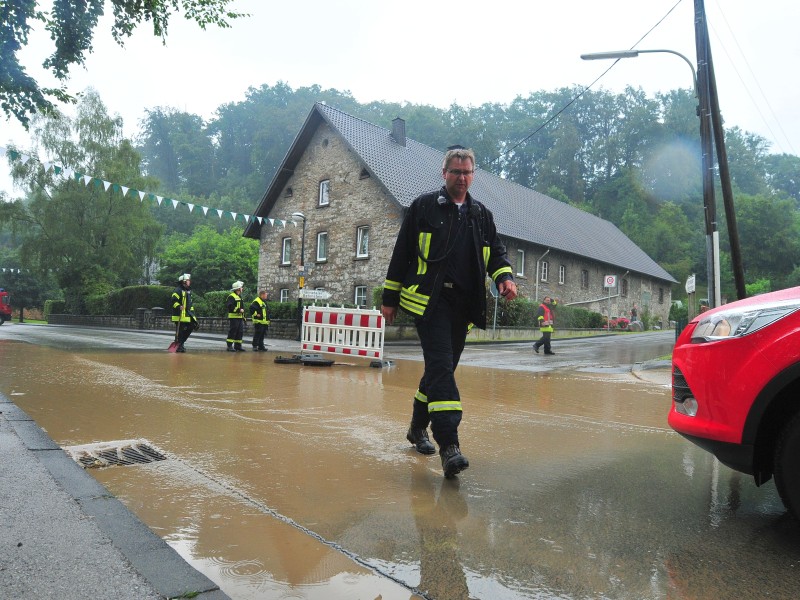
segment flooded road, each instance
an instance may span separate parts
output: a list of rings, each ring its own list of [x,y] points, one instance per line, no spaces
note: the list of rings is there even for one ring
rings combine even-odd
[[[621,365],[663,356],[663,345],[627,337],[554,343],[554,363],[532,354],[528,344],[468,349],[458,375],[465,411],[459,437],[472,466],[457,479],[443,480],[439,458],[418,455],[404,438],[421,366],[415,349],[386,351],[398,357],[391,368],[377,369],[355,362],[326,368],[274,364],[277,352],[228,355],[221,340],[192,340],[187,354],[167,354],[162,339],[142,333],[13,325],[0,328],[0,389],[64,447],[144,438],[168,458],[148,464],[91,470],[94,476],[190,562],[235,599],[282,598],[580,599],[585,598],[794,598],[800,579],[800,530],[786,515],[772,483],[758,488],[670,430],[665,422],[670,400],[668,385],[634,379]]]

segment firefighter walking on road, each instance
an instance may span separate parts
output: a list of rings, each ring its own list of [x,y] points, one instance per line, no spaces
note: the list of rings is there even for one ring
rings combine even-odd
[[[267,295],[267,291],[262,289],[250,305],[250,309],[251,317],[254,328],[254,333],[252,343],[253,351],[265,351],[267,350],[264,344],[264,339],[270,323],[266,303]]]
[[[538,355],[540,347],[544,346],[544,355],[554,355],[551,349],[551,337],[554,330],[554,321],[555,317],[552,309],[557,305],[557,301],[553,299],[549,296],[545,296],[542,304],[538,307],[536,315],[536,320],[542,334],[541,338],[532,345],[534,350]]]
[[[246,350],[242,346],[242,342],[244,331],[244,314],[245,310],[243,306],[242,295],[244,283],[238,280],[232,284],[231,292],[226,300],[226,308],[229,320],[229,327],[228,336],[226,340],[227,347],[227,351],[232,352],[243,352]]]
[[[475,171],[475,157],[471,150],[458,147],[447,151],[442,167],[444,187],[416,198],[407,211],[396,242],[385,281],[381,311],[388,324],[392,324],[399,308],[413,317],[421,343],[424,361],[424,372],[414,398],[411,423],[406,438],[422,454],[434,454],[436,449],[427,436],[428,424],[438,445],[445,478],[452,478],[470,465],[461,451],[458,430],[462,415],[462,403],[454,375],[471,325],[486,328],[486,276],[492,277],[504,299],[513,300],[517,293],[505,247],[497,233],[492,212],[468,193]]]

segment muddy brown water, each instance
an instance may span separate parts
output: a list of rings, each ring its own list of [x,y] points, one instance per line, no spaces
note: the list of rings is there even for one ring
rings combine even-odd
[[[190,562],[235,599],[278,598],[435,598],[439,600],[477,598],[794,598],[800,578],[799,529],[786,516],[771,482],[759,489],[668,429],[669,387],[635,380],[624,374],[523,372],[462,365],[457,375],[466,411],[459,435],[472,466],[456,480],[443,480],[439,458],[417,455],[404,438],[422,363],[401,359],[385,370],[354,362],[326,368],[274,364],[275,353],[230,354],[220,351],[178,355],[159,351],[68,351],[0,338],[0,388],[63,446],[144,438],[167,455],[167,460],[144,465],[92,469],[92,474]]]

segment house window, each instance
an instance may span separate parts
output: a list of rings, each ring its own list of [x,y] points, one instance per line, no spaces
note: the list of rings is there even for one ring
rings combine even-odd
[[[663,304],[664,302],[664,290],[663,288],[659,288],[659,304]]]
[[[355,286],[354,291],[354,305],[361,307],[366,306],[367,298],[367,286]]]
[[[280,288],[279,300],[281,303],[288,302],[289,298],[289,289],[287,288],[282,288],[281,290]]]
[[[564,265],[560,265],[559,268],[559,282],[558,282],[560,285],[564,285],[566,280],[566,266]]]
[[[286,265],[291,264],[291,238],[287,237],[282,239],[282,243],[281,264]]]
[[[363,226],[358,228],[357,233],[357,258],[363,258],[368,257],[369,245],[369,226]]]
[[[627,297],[628,295],[628,280],[626,279],[622,279],[621,284],[621,296],[623,297]]]
[[[540,281],[545,282],[548,280],[549,264],[546,260],[541,263],[541,276]]]
[[[329,196],[330,184],[330,180],[322,180],[319,185],[319,206],[328,206],[330,201]]]
[[[317,262],[322,262],[327,261],[328,255],[328,232],[321,232],[317,234],[317,249],[316,258]]]
[[[525,252],[521,249],[517,249],[517,264],[516,275],[520,276],[524,276],[525,260]]]
[[[588,270],[584,269],[582,270],[581,271],[581,288],[584,289],[588,289],[589,287],[589,274]]]

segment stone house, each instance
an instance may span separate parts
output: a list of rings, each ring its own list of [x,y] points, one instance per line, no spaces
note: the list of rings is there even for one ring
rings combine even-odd
[[[305,267],[305,289],[319,289],[331,294],[330,303],[349,303],[373,307],[372,291],[382,284],[405,208],[421,193],[441,188],[443,152],[406,138],[404,120],[395,118],[390,131],[318,102],[312,109],[255,212],[243,235],[260,240],[258,286],[267,288],[272,300],[297,302],[301,259]],[[493,212],[497,228],[507,247],[521,297],[536,301],[550,294],[563,304],[579,306],[611,317],[628,315],[634,303],[666,323],[671,302],[671,285],[678,282],[610,222],[478,168],[470,192]],[[606,288],[606,277],[614,276],[615,286]]]

